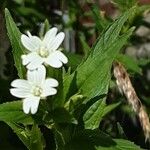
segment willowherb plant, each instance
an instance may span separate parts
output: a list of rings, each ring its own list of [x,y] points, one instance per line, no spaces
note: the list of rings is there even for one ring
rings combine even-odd
[[[136,6],[127,11],[111,24],[106,29],[93,46],[85,59],[73,70],[69,69],[69,63],[72,58],[72,54],[65,52],[65,54],[61,52],[59,47],[63,41],[65,36],[63,32],[57,33],[57,28],[55,27],[48,30],[45,35],[41,38],[34,36],[29,32],[27,32],[28,36],[20,32],[7,9],[5,9],[6,26],[8,34],[12,47],[12,52],[16,68],[18,72],[19,79],[12,81],[10,91],[13,96],[24,99],[0,104],[0,121],[3,121],[8,124],[28,149],[35,150],[52,149],[47,144],[45,140],[46,136],[44,132],[41,131],[42,127],[46,128],[48,132],[52,131],[53,135],[54,149],[61,150],[105,150],[103,149],[125,150],[129,149],[134,150],[140,150],[141,148],[128,140],[124,139],[113,138],[102,132],[99,128],[101,121],[105,115],[120,105],[120,102],[108,105],[106,104],[106,100],[111,79],[111,70],[112,64],[118,55],[120,50],[126,43],[129,38],[132,34],[134,28],[130,28],[122,32],[124,25],[133,14],[134,17]]]
[[[21,56],[22,58],[23,65],[27,65],[27,69],[33,70],[34,69],[38,68],[41,64],[48,65],[49,65],[55,68],[60,68],[64,62],[65,65],[68,61],[67,57],[59,50],[57,50],[62,42],[65,36],[66,35],[62,32],[61,31],[58,35],[57,32],[58,29],[55,27],[47,31],[42,41],[39,37],[35,36],[32,36],[30,32],[28,30],[28,36],[27,36],[23,34],[21,37],[21,41],[24,47],[29,51],[27,55],[23,55]]]
[[[57,93],[57,90],[54,88],[58,86],[58,81],[52,78],[45,79],[46,77],[46,68],[45,70],[44,66],[40,66],[35,70],[28,70],[27,75],[27,80],[19,79],[14,80],[11,84],[14,88],[10,89],[11,94],[19,98],[23,98],[23,109],[24,113],[29,114],[30,112],[33,114],[35,114],[37,112],[39,104],[40,99],[46,99],[47,96],[54,95]]]
[[[23,110],[26,114],[30,113],[34,114],[37,112],[39,104],[40,99],[44,99],[48,96],[57,94],[57,90],[53,87],[58,87],[58,81],[52,78],[46,79],[46,70],[44,66],[42,65],[49,65],[55,68],[59,68],[61,67],[63,63],[67,63],[68,61],[67,57],[61,52],[57,50],[64,38],[64,33],[62,32],[57,35],[56,36],[57,30],[57,28],[51,28],[45,35],[42,41],[40,38],[36,36],[32,36],[28,30],[28,36],[24,35],[25,34],[21,35],[21,41],[24,47],[29,51],[27,55],[23,55],[21,56],[23,65],[26,65],[27,69],[29,69],[27,72],[27,80],[20,79],[14,80],[11,84],[14,88],[10,89],[11,94],[15,96],[20,98],[24,98],[23,101]]]

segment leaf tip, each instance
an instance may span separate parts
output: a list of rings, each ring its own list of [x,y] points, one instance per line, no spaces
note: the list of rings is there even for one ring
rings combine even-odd
[[[5,10],[5,15],[9,14],[9,11],[6,7]]]

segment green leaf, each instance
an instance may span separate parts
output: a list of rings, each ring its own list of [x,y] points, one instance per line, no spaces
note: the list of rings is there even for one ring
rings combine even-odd
[[[26,6],[27,7],[16,7],[16,11],[22,16],[30,16],[31,15],[40,19],[44,20],[45,19],[45,15],[41,13],[42,12],[35,10],[37,9],[31,8],[30,8]]]
[[[89,43],[86,43],[85,39],[86,41],[86,39],[84,34],[82,32],[81,34],[80,32],[79,37],[83,50],[84,54],[84,59],[85,57],[86,59],[89,54],[91,50],[91,49],[88,44]]]
[[[109,23],[109,21],[105,19],[106,18],[102,16],[101,13],[100,9],[99,9],[98,5],[94,4],[93,5],[91,9],[92,11],[92,15],[96,24],[96,28],[97,28],[99,32],[103,31],[107,26]]]
[[[95,45],[92,49],[90,54],[86,60],[82,63],[79,66],[74,72],[73,74],[72,74],[64,80],[64,87],[68,84],[71,79],[72,81],[72,76],[74,76],[76,80],[74,81],[77,81],[73,83],[73,85],[71,81],[70,89],[74,88],[72,87],[77,87],[78,91],[75,91],[80,93],[80,90],[82,95],[86,97],[85,102],[84,100],[85,103],[91,99],[92,98],[97,96],[106,94],[107,92],[111,76],[110,77],[111,66],[114,59],[117,55],[119,51],[122,47],[125,44],[132,33],[133,29],[131,29],[122,35],[121,36],[119,35],[122,28],[124,24],[127,20],[128,18],[131,14],[134,8],[128,11],[124,14],[109,27],[105,33],[99,38],[98,39]],[[71,89],[69,92],[72,93]],[[68,82],[66,84],[65,80],[66,81]]]
[[[62,108],[59,108],[55,109],[55,110],[51,112],[52,117],[55,123],[70,123],[77,124],[77,120],[70,114],[69,113],[66,109]]]
[[[53,73],[55,74],[54,75],[53,77],[58,81],[59,81],[59,87],[57,89],[57,94],[56,94],[52,103],[52,109],[59,108],[57,107],[62,107],[64,103],[64,98],[63,100],[64,97],[63,96],[64,92],[63,94],[63,87],[64,89],[63,84],[63,78],[62,69],[58,70],[57,68],[57,72],[55,69]]]
[[[103,118],[105,116],[116,108],[122,103],[120,102],[117,103],[106,105],[103,111],[102,116]],[[102,101],[102,103],[103,103],[103,102]],[[105,103],[105,102],[104,101],[104,103]]]
[[[142,74],[142,69],[138,66],[138,62],[135,61],[137,60],[135,60],[131,57],[126,55],[120,54],[119,54],[116,59],[123,64],[124,64],[127,69],[136,73]]]
[[[84,98],[83,95],[81,95],[78,93],[76,94],[69,98],[69,100],[65,103],[65,107],[67,111],[68,110],[71,114],[72,113],[78,108],[79,108],[79,107],[82,103]]]
[[[123,11],[128,9],[134,6],[135,4],[136,6],[137,0],[125,0],[127,1],[119,0],[113,0],[113,1],[119,8],[120,9]]]
[[[146,58],[140,58],[138,61],[138,65],[143,66],[145,66],[149,64],[150,63],[150,59]]]
[[[124,139],[114,139],[115,142],[116,142],[116,147],[118,150],[142,150],[140,147],[134,144],[134,143],[127,140],[124,140]],[[143,149],[143,150],[145,150]]]
[[[40,130],[37,125],[33,125],[31,130],[30,143],[30,150],[44,150],[45,145],[44,138]]]
[[[99,53],[94,55],[91,54],[85,63],[78,68],[77,71],[78,72],[77,77],[77,84],[79,88],[79,89],[87,99],[88,100],[96,96],[102,95],[107,93],[108,88],[111,76],[110,77],[111,66],[114,59],[118,53],[119,51],[126,42],[129,37],[132,33],[133,30],[131,29],[125,34],[119,37],[109,48],[106,45],[107,49],[107,50],[103,55]],[[106,50],[105,47],[104,49]]]
[[[24,1],[22,0],[14,0],[15,2],[21,5],[21,3],[22,5]]]
[[[14,102],[9,102],[1,104],[0,105],[0,121],[9,122],[15,122],[19,123],[32,124],[33,122],[32,117],[29,115],[27,115],[23,112],[22,107],[22,101],[12,101]]]
[[[33,125],[31,130],[28,129],[30,128],[25,127],[25,126],[10,122],[7,123],[17,135],[19,138],[29,150],[43,150],[45,146],[45,144],[43,136],[40,130],[37,125]]]
[[[68,62],[67,66],[70,66],[72,70],[75,70],[79,64],[80,64],[82,60],[82,56],[78,54],[69,53],[64,51],[64,53],[67,57],[68,58]]]
[[[112,104],[107,106],[105,101],[105,97],[104,100],[101,99],[94,103],[85,113],[83,117],[83,118],[85,129],[95,129],[99,127],[100,122],[103,118],[106,115],[111,111],[116,108],[116,107],[120,105],[120,103]]]
[[[24,74],[25,70],[22,64],[21,55],[25,53],[25,49],[21,43],[21,34],[15,23],[12,18],[10,13],[7,8],[6,10],[5,8],[5,12],[6,26],[8,34],[8,36],[10,40],[12,47],[12,51],[15,63],[16,69],[17,67],[18,75],[21,79],[22,78],[24,77],[25,73]]]
[[[93,47],[93,53],[99,53],[103,54],[107,52],[107,48],[111,47],[112,44],[116,41],[117,37],[119,37],[121,31],[124,26],[124,25],[129,18],[133,15],[135,14],[136,7],[134,7],[132,8],[127,11],[115,21],[107,27],[103,33],[103,35],[98,38],[96,43]]]
[[[63,146],[64,147],[65,144],[65,140],[62,133],[56,128],[54,130],[53,128],[54,138],[55,138],[56,150],[60,150]]]
[[[28,130],[23,126],[16,123],[8,122],[7,123],[9,126],[14,132],[23,143],[29,150],[30,148],[30,139],[29,138],[30,134]]]
[[[42,23],[40,28],[39,35],[40,39],[44,39],[43,38],[46,33],[50,28],[50,25],[48,20],[46,19],[44,23]]]
[[[98,130],[84,130],[77,133],[76,134],[70,141],[71,142],[66,143],[66,144],[63,148],[63,150],[143,150],[140,147],[129,141],[122,139],[112,139],[107,135],[103,133]]]

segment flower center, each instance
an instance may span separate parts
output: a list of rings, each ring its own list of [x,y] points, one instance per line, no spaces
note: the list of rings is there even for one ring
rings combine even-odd
[[[33,95],[36,96],[40,96],[42,93],[42,88],[38,86],[35,86],[32,91]]]
[[[41,48],[39,50],[39,55],[44,58],[48,57],[49,53],[49,52],[46,47],[41,46]]]

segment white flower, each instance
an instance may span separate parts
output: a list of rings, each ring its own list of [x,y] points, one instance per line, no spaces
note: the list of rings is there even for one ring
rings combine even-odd
[[[10,86],[15,87],[10,89],[10,93],[15,96],[19,98],[23,98],[23,109],[24,113],[28,114],[29,113],[35,114],[37,112],[39,104],[40,99],[46,98],[47,96],[54,95],[58,92],[57,91],[54,87],[57,87],[58,85],[58,81],[52,78],[45,79],[46,77],[46,71],[45,67],[41,65],[38,69],[31,71],[32,70],[28,70],[27,75],[27,80],[21,79],[17,79],[12,82]]]
[[[28,69],[32,70],[37,68],[42,64],[50,65],[51,66],[55,68],[59,68],[64,64],[62,63],[66,64],[68,61],[67,57],[58,49],[64,39],[65,35],[63,32],[61,32],[57,34],[57,29],[58,28],[54,27],[48,31],[45,35],[42,41],[38,36],[32,36],[30,32],[26,33],[28,34],[28,36],[23,34],[21,37],[21,41],[24,46],[29,52],[27,55],[22,55],[23,65],[27,65],[27,69]]]

